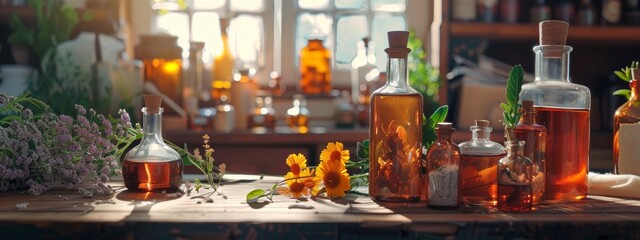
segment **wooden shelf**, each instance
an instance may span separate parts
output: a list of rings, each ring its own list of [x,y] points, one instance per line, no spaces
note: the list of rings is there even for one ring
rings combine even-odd
[[[450,30],[452,37],[480,37],[495,40],[511,41],[516,40],[532,40],[537,42],[538,34],[538,25],[534,24],[506,24],[496,23],[492,24],[484,23],[470,23],[452,22]],[[637,42],[640,38],[640,28],[636,26],[577,26],[571,26],[569,31],[568,42],[580,41],[591,42],[626,42],[624,43]]]

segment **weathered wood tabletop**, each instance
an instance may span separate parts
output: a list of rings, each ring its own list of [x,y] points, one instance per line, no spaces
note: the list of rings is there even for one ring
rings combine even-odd
[[[234,180],[224,183],[219,192],[212,195],[213,202],[207,202],[200,198],[194,198],[198,193],[177,197],[159,193],[140,193],[127,191],[119,181],[110,184],[117,192],[112,196],[97,196],[93,198],[84,198],[75,190],[55,189],[40,196],[32,196],[17,192],[0,193],[0,231],[2,239],[91,238],[117,239],[130,238],[164,239],[168,238],[191,239],[215,239],[292,238],[296,239],[377,238],[437,238],[456,237],[461,239],[486,238],[613,239],[640,239],[640,200],[593,196],[576,203],[549,203],[541,205],[533,212],[524,214],[505,214],[494,209],[466,207],[455,210],[428,209],[424,202],[410,203],[385,203],[372,201],[366,195],[350,194],[344,199],[334,200],[320,197],[307,200],[290,199],[283,196],[274,196],[273,203],[267,200],[249,204],[244,200],[247,193],[254,188],[270,188],[277,178],[266,178],[261,180],[256,176],[235,176]],[[27,208],[17,208],[18,203],[28,203]]]

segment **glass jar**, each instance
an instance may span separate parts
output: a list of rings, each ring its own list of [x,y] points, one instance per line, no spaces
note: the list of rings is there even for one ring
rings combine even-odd
[[[590,123],[591,92],[587,87],[569,82],[569,55],[572,50],[572,46],[556,44],[543,43],[532,48],[536,54],[535,75],[535,82],[523,84],[519,99],[533,101],[537,114],[537,122],[547,127],[546,158],[545,199],[564,201],[571,201],[583,199],[587,196],[588,186],[587,174],[589,169]],[[558,21],[551,20],[540,23],[542,33],[555,32],[568,32],[568,24]],[[558,29],[560,25],[564,25],[567,31],[562,31]],[[554,37],[540,36],[543,41]]]
[[[300,68],[301,78],[300,83],[302,92],[306,94],[329,94],[332,88],[331,56],[331,51],[323,46],[323,41],[319,39],[309,39],[307,45],[301,49],[300,56]]]
[[[162,136],[162,116],[163,108],[160,107],[161,97],[153,95],[144,95],[146,107],[142,108],[143,116],[143,136],[140,143],[128,152],[124,157],[122,170],[124,183],[128,190],[149,192],[166,191],[178,191],[182,183],[183,162],[179,154],[173,149],[164,143]]]
[[[216,111],[217,111],[216,115],[214,119],[214,124],[213,124],[215,131],[227,133],[232,131],[235,127],[235,113],[234,106],[230,104],[226,95],[222,95],[220,99],[221,103],[216,106]]]
[[[460,164],[461,150],[452,141],[452,136],[455,130],[450,123],[438,123],[436,129],[437,139],[428,150],[426,158],[427,164],[428,193],[427,204],[431,207],[458,207],[460,200]]]
[[[462,155],[461,164],[461,195],[462,203],[466,204],[496,206],[497,201],[497,167],[498,161],[506,155],[506,151],[502,145],[490,140],[490,136],[492,129],[488,120],[476,120],[476,125],[470,127],[472,135],[472,140],[458,144]]]
[[[300,94],[295,94],[293,97],[293,107],[287,110],[287,124],[293,132],[302,133],[308,133],[309,129],[309,115],[310,115],[304,95]]]
[[[388,32],[390,47],[384,50],[388,54],[387,69],[387,84],[373,92],[371,98],[370,131],[370,148],[369,191],[370,197],[377,200],[392,201],[414,201],[420,199],[420,173],[419,168],[421,159],[422,137],[422,106],[423,100],[421,94],[408,85],[407,56],[411,50],[406,47],[409,32],[404,31]]]
[[[530,212],[532,208],[532,173],[534,166],[531,160],[524,155],[523,148],[526,142],[520,141],[508,141],[504,144],[507,146],[507,155],[499,161],[498,168],[498,202],[497,209],[503,212]]]
[[[248,130],[248,123],[247,119],[252,108],[256,97],[256,93],[259,88],[256,82],[252,77],[249,69],[239,70],[239,73],[234,75],[234,80],[231,86],[231,90],[230,103],[234,106],[235,110],[235,119],[237,120],[235,128],[239,130]]]
[[[533,195],[532,200],[534,205],[541,203],[544,198],[546,153],[546,139],[547,131],[546,127],[537,123],[535,118],[536,116],[536,112],[533,106],[533,101],[522,101],[522,116],[519,123],[515,126],[514,131],[516,139],[525,142],[524,149],[524,156],[528,157],[532,162],[534,166],[532,172],[532,189]]]
[[[250,130],[255,133],[265,133],[269,131],[273,131],[275,127],[275,110],[273,109],[272,98],[268,91],[258,91],[254,100],[253,107],[249,112],[247,120],[247,124]]]
[[[640,86],[638,86],[638,81],[640,81],[640,69],[632,69],[632,80],[628,83],[631,90],[631,94],[629,100],[618,108],[615,112],[614,117],[613,158],[613,170],[615,174],[625,173],[630,172],[623,169],[620,172],[619,165],[619,144],[618,133],[621,124],[634,124],[640,122]]]

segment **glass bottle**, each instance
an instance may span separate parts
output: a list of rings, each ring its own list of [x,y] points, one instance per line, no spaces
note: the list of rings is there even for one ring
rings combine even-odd
[[[534,205],[541,203],[544,198],[546,151],[547,130],[545,126],[541,125],[536,122],[536,113],[532,101],[522,101],[522,116],[519,123],[515,126],[514,131],[516,140],[525,142],[524,149],[524,155],[531,160],[534,165],[532,172],[532,200]]]
[[[602,5],[601,3],[602,8],[601,12],[602,20],[603,25],[617,25],[621,24],[622,20],[622,0],[602,0]]]
[[[498,0],[477,0],[478,19],[480,22],[491,23],[496,21],[498,9]]]
[[[323,46],[323,41],[319,39],[309,39],[307,46],[301,49],[300,56],[300,68],[301,78],[300,83],[302,92],[306,94],[329,94],[332,88],[332,81],[331,77],[332,75],[330,58],[331,60],[331,51]]]
[[[129,151],[124,157],[122,170],[124,183],[128,190],[151,192],[164,191],[178,191],[182,183],[183,162],[179,154],[173,149],[164,143],[162,136],[162,116],[163,108],[160,107],[162,97],[154,95],[144,95],[145,103],[146,107],[142,108],[143,116],[143,136],[140,144]]]
[[[535,74],[535,82],[523,84],[519,99],[533,101],[537,114],[537,122],[547,127],[546,158],[545,199],[566,201],[579,200],[586,197],[588,188],[587,179],[589,156],[590,132],[590,116],[591,96],[590,91],[587,87],[569,82],[569,57],[572,47],[565,44],[569,24],[561,21],[549,20],[540,23],[540,45],[532,47],[536,55]]]
[[[227,32],[229,27],[229,19],[221,18],[220,21],[220,29],[222,48],[220,49],[214,49],[213,55],[214,55],[212,71],[211,96],[217,103],[223,95],[229,96],[229,91],[231,87],[233,79],[233,72],[235,59],[230,49]]]
[[[490,140],[490,134],[493,128],[489,127],[490,122],[486,120],[476,120],[476,125],[470,127],[472,135],[472,140],[458,144],[462,155],[461,162],[461,199],[463,204],[486,205],[495,206],[497,202],[497,167],[498,161],[506,155],[504,147],[500,144]]]
[[[251,110],[255,100],[256,94],[259,88],[257,84],[250,74],[250,70],[244,69],[239,71],[239,73],[234,75],[234,80],[231,86],[231,91],[230,102],[235,108],[236,129],[240,130],[244,130],[248,129],[248,116]]]
[[[577,21],[579,25],[585,25],[590,26],[595,24],[596,20],[596,12],[595,7],[592,2],[591,0],[580,0],[580,4],[578,10],[578,14]]]
[[[253,107],[250,111],[247,119],[247,123],[248,127],[252,132],[257,133],[265,133],[269,131],[273,131],[275,127],[275,111],[272,104],[272,98],[268,91],[261,90],[256,92],[256,96],[254,100]]]
[[[428,193],[427,204],[431,207],[457,207],[460,202],[460,162],[461,152],[458,146],[452,142],[452,136],[455,130],[450,123],[438,123],[436,129],[437,139],[428,150],[426,158],[427,164]]]
[[[575,5],[573,0],[559,0],[555,5],[553,13],[554,13],[554,19],[560,20],[568,22],[573,22],[573,19],[575,15]]]
[[[525,142],[521,141],[506,141],[507,150],[507,155],[498,162],[498,200],[497,209],[503,212],[530,212],[532,209],[532,173],[534,166],[531,160],[524,155],[524,148]]]
[[[613,158],[613,170],[615,174],[620,174],[620,170],[618,166],[619,148],[618,135],[618,131],[621,124],[632,124],[640,122],[640,86],[637,85],[640,80],[640,69],[632,69],[632,80],[628,83],[631,90],[631,94],[629,100],[618,108],[615,112],[614,117]],[[624,170],[621,172],[625,172]]]
[[[214,124],[213,124],[215,131],[227,133],[232,131],[235,127],[235,113],[234,106],[230,104],[226,95],[222,95],[220,98],[221,103],[216,106],[216,111],[217,111],[216,115],[214,119]]]
[[[539,22],[551,19],[551,10],[548,3],[547,4],[545,0],[535,0],[535,3],[531,6],[530,13],[530,19],[531,23],[539,23]]]
[[[293,132],[302,133],[308,133],[309,129],[309,117],[310,113],[306,106],[307,105],[306,100],[302,94],[295,94],[293,97],[293,107],[287,110],[287,124]]]
[[[406,47],[409,32],[403,31],[388,32],[390,48],[384,49],[388,56],[387,65],[387,81],[385,85],[373,92],[371,97],[370,132],[370,148],[369,192],[370,197],[377,200],[392,201],[414,201],[420,198],[420,176],[419,165],[421,160],[422,136],[422,96],[415,90],[408,85],[407,56],[411,50]]]

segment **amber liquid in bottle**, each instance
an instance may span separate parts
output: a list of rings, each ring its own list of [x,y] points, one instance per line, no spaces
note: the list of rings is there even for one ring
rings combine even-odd
[[[531,202],[532,187],[531,184],[498,184],[498,192],[500,199],[498,208],[505,212],[530,212],[532,203]]]
[[[371,136],[370,143],[371,161],[369,194],[378,200],[395,201],[409,201],[418,200],[420,196],[419,186],[420,182],[421,140],[422,97],[418,94],[397,95],[377,94],[372,97],[371,105],[372,113],[372,122],[370,132]]]
[[[497,169],[498,184],[498,196],[497,209],[503,212],[530,212],[532,209],[532,176],[534,165],[532,161],[524,155],[523,148],[525,141],[506,141],[505,144],[507,147],[507,155],[499,161]]]
[[[629,100],[617,109],[614,115],[614,125],[613,152],[613,170],[615,174],[620,174],[618,158],[619,158],[619,145],[618,132],[621,124],[632,124],[640,122],[640,101],[639,97],[640,86],[638,86],[638,79],[640,74],[635,74],[635,72],[639,70],[634,70],[633,80],[630,81],[629,85],[631,89],[631,96]],[[630,171],[626,171],[623,169],[622,173],[627,173]]]
[[[547,149],[546,184],[545,195],[547,199],[564,200],[579,200],[585,198],[588,190],[587,181],[590,135],[590,121],[589,110],[585,109],[566,109],[542,107],[536,107],[537,114],[537,122],[547,127]],[[576,151],[567,151],[567,149],[576,149]]]
[[[514,130],[515,136],[518,141],[524,141],[525,143],[523,151],[523,155],[530,159],[533,163],[532,176],[532,200],[534,205],[541,203],[544,199],[545,186],[546,160],[546,144],[547,130],[545,126],[538,124],[535,119],[536,113],[533,107],[533,101],[522,101],[522,111],[523,113],[519,123],[515,126]]]
[[[303,93],[310,94],[316,94],[329,93],[332,88],[330,57],[331,59],[331,52],[323,46],[323,40],[315,39],[308,40],[308,45],[303,48],[300,53],[300,66],[301,78],[300,82]]]
[[[478,204],[495,206],[497,202],[497,165],[499,160],[505,156],[505,154],[489,156],[485,155],[483,156],[465,155],[463,152],[462,156],[461,185],[461,191],[462,201],[467,204]]]
[[[138,162],[126,160],[123,161],[123,179],[126,187],[130,190],[145,191],[149,192],[154,191],[178,191],[182,183],[182,176],[183,164],[181,160],[176,159],[176,160],[161,162]]]

